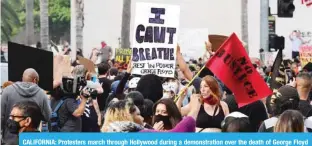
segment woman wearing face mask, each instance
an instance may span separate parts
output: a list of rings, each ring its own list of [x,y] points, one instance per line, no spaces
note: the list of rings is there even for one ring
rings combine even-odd
[[[19,133],[24,132],[40,132],[37,130],[40,124],[40,122],[43,118],[40,107],[34,102],[28,101],[22,101],[24,102],[19,102],[14,105],[10,114],[10,118],[8,119],[6,123],[6,127],[4,128],[4,132],[9,132],[14,135],[16,136],[8,138],[6,138],[10,140],[9,141],[5,141],[4,144],[9,145],[18,145],[18,137]]]
[[[154,104],[153,111],[153,117],[152,124],[154,125],[153,127],[155,130],[164,131],[173,129],[182,119],[181,113],[179,111],[173,100],[168,98],[164,98],[162,99],[161,99],[157,102]]]
[[[174,78],[170,78],[166,80],[163,84],[163,98],[169,98],[174,99],[175,97],[178,93],[180,88],[182,87],[178,81],[179,80],[177,80]]]
[[[196,131],[201,132],[220,132],[221,130],[221,122],[224,120],[225,116],[229,114],[229,110],[228,106],[225,102],[221,101],[222,96],[219,88],[220,88],[217,81],[214,77],[208,75],[203,78],[200,85],[201,99],[202,104],[199,111],[196,122]],[[183,116],[188,114],[191,110],[189,104],[181,108],[183,97],[180,97],[177,102],[177,106],[182,109],[181,110],[181,112]]]
[[[175,95],[176,95],[174,91],[175,89],[173,88],[175,88],[173,84],[174,83],[165,82],[163,85],[163,97],[161,98],[167,98],[174,99]]]

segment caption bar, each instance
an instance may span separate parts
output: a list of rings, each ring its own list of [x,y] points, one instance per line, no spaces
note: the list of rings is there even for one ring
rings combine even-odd
[[[56,145],[65,146],[75,146],[86,145],[95,146],[99,145],[120,146],[153,146],[157,145],[168,146],[179,146],[186,145],[193,146],[200,145],[198,146],[209,145],[213,146],[228,145],[237,145],[246,146],[244,145],[261,146],[270,145],[277,146],[307,146],[312,144],[312,135],[303,133],[303,134],[264,133],[245,134],[223,133],[199,133],[201,134],[195,133],[91,133],[45,133],[23,133],[20,137],[19,144],[22,146],[31,146],[35,145],[46,146]]]

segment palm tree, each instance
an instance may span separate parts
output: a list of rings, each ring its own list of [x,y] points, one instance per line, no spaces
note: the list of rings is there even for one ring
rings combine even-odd
[[[242,1],[241,6],[241,13],[242,29],[242,40],[245,44],[245,48],[247,53],[249,53],[248,46],[248,0],[242,0],[241,3]]]
[[[122,16],[122,20],[121,37],[121,48],[130,48],[130,28],[131,12],[131,0],[123,0],[123,5]]]
[[[76,30],[77,21],[76,23],[77,13],[77,1],[75,0],[71,0],[70,7],[71,11],[70,30],[70,35],[71,51],[72,49],[71,56],[72,58],[76,58],[76,49],[77,47],[76,48],[77,43],[76,38],[77,40],[76,34],[77,28]]]
[[[33,13],[34,5],[34,0],[26,0],[25,6],[26,8],[26,43],[27,45],[31,45],[34,44],[34,17]]]
[[[80,48],[82,51],[83,45],[83,35],[84,19],[84,0],[76,0],[76,48]]]
[[[50,48],[48,46],[49,42],[49,23],[48,6],[49,0],[40,0],[40,36],[42,47],[42,49],[47,50]]]
[[[20,1],[18,0],[1,0],[1,36],[2,40],[7,41],[9,41],[14,27],[20,25],[20,21],[18,16],[15,10],[14,11],[14,7],[20,5]]]

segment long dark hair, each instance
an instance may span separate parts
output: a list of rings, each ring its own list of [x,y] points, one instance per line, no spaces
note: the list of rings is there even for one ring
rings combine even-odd
[[[153,115],[155,115],[157,106],[159,104],[164,104],[166,107],[167,112],[169,117],[169,119],[171,123],[171,127],[170,129],[174,128],[182,119],[182,116],[178,108],[173,100],[168,98],[163,98],[159,100],[154,104],[153,109]],[[155,122],[155,118],[153,117],[152,123],[154,124]]]

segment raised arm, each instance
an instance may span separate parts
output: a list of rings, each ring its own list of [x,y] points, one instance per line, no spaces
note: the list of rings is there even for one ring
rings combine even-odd
[[[125,86],[127,82],[127,81],[129,78],[131,74],[132,69],[132,65],[131,62],[132,64],[131,59],[127,67],[127,70],[124,76],[120,82],[117,87],[116,94],[122,94]]]
[[[188,80],[192,80],[193,76],[193,74],[186,63],[180,51],[180,47],[178,44],[177,49],[177,62],[179,66],[180,71],[183,73],[184,77]]]
[[[188,105],[182,107],[182,104],[185,97],[186,96],[187,88],[182,89],[183,93],[184,92],[181,96],[176,102],[176,104],[178,108],[182,115],[183,116],[187,116],[191,110],[190,104],[186,104]]]

